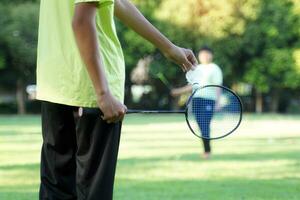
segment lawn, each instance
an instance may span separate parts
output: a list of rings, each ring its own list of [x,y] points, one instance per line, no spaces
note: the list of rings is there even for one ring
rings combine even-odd
[[[246,115],[241,127],[236,133],[224,139],[213,142],[213,157],[209,160],[203,160],[200,155],[201,151],[201,144],[197,138],[189,133],[182,116],[178,115],[164,116],[151,116],[138,115],[127,117],[124,123],[117,170],[115,189],[115,200],[122,200],[247,200],[300,200],[300,116],[264,115]],[[19,117],[15,116],[0,116],[0,200],[33,200],[38,199],[39,170],[39,153],[41,144],[40,121],[38,116]]]

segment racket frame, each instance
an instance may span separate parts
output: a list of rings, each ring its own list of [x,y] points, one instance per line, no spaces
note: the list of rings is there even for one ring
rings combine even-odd
[[[185,113],[186,122],[190,130],[196,137],[204,139],[213,140],[221,139],[226,137],[235,131],[240,125],[242,120],[243,112],[243,106],[242,102],[240,98],[235,92],[228,88],[224,86],[220,85],[204,85],[206,86],[201,86],[196,89],[189,98],[186,104]],[[188,114],[188,105],[190,104],[194,97],[195,93],[199,90],[208,87],[217,87],[225,90],[229,92],[234,95],[237,99],[240,105],[240,113],[239,120],[237,124],[234,129],[233,129],[229,132],[221,136],[217,137],[210,138],[202,137],[196,134],[191,125],[188,119],[189,115]],[[196,83],[192,85],[199,85]]]

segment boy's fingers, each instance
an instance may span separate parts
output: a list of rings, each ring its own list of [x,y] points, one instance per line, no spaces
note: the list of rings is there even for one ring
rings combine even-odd
[[[194,66],[198,64],[197,60],[194,55],[193,53],[191,56],[190,62],[191,60],[191,62]]]
[[[125,115],[127,113],[128,109],[126,105],[124,105],[124,109]]]
[[[188,60],[193,64],[191,65],[197,65],[197,63],[198,63],[196,58],[192,50],[189,49],[188,51],[188,55],[187,56]]]
[[[188,59],[184,62],[186,63],[183,63],[184,67],[186,72],[190,70],[192,67],[193,69],[193,65]]]
[[[115,122],[119,116],[118,113],[115,113],[110,116],[102,116],[102,118],[103,120],[108,122],[109,123]]]
[[[186,72],[187,70],[187,68],[184,63],[183,65],[182,63],[181,68],[183,72]]]
[[[118,111],[114,112],[112,116],[109,116],[103,117],[103,120],[107,121],[107,123],[115,123],[123,120],[124,117],[127,111],[127,107],[124,105],[123,104],[123,108]]]
[[[112,122],[113,121],[103,116],[101,116],[102,120],[106,121],[108,124],[111,124]]]

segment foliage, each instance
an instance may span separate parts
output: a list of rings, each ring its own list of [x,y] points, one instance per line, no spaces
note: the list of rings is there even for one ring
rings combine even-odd
[[[6,50],[9,56],[8,63],[12,69],[16,73],[17,77],[22,77],[30,80],[34,74],[36,59],[36,53],[38,22],[38,8],[37,4],[27,3],[19,5],[10,8],[9,17],[10,17],[6,26],[4,26],[3,33],[4,31],[3,37],[7,46]]]
[[[185,0],[183,5],[182,0],[132,0],[146,17],[173,42],[177,45],[193,49],[197,53],[198,49],[204,44],[212,47],[215,52],[215,62],[220,65],[224,73],[225,85],[229,86],[241,82],[247,82],[253,85],[257,91],[263,92],[267,95],[269,91],[274,90],[280,93],[284,88],[292,92],[298,90],[300,86],[299,79],[300,61],[300,2],[296,0],[275,0],[271,2],[267,0]],[[35,73],[36,47],[38,21],[38,0],[2,0],[0,4],[0,58],[0,82],[2,86],[8,88],[15,84],[16,80],[21,78],[26,82],[33,82]],[[123,47],[127,66],[126,71],[128,78],[133,69],[141,58],[150,55],[155,57],[150,69],[152,79],[147,83],[153,86],[153,92],[143,99],[151,99],[151,103],[139,102],[139,106],[168,107],[170,100],[167,89],[157,78],[155,74],[162,72],[175,87],[186,83],[184,75],[178,67],[166,60],[154,46],[117,21],[118,33]],[[131,106],[130,88],[132,84],[129,77],[126,81],[126,103]]]
[[[5,50],[6,45],[3,39],[5,34],[5,32],[3,28],[1,28],[0,31],[0,70],[4,68],[6,64],[6,54]],[[4,26],[8,24],[8,17],[7,19],[8,12],[7,8],[3,6],[0,3],[0,27],[6,27]]]
[[[250,67],[245,76],[248,81],[255,84],[257,89],[263,92],[268,92],[272,89],[280,89],[291,88],[295,89],[299,87],[300,83],[300,73],[296,71],[293,56],[293,52],[288,49],[270,49],[264,51],[263,58],[258,58],[254,59],[249,63]]]
[[[182,1],[165,0],[162,5],[158,8],[155,14],[159,19],[167,21],[180,26],[184,29],[189,28],[193,28],[194,31],[201,33],[205,36],[216,38],[223,38],[230,34],[242,34],[244,30],[245,23],[245,19],[254,18],[256,13],[254,11],[258,4],[258,0],[198,0],[186,0],[184,4],[182,4]],[[226,27],[230,26],[230,30]]]
[[[274,0],[271,5],[268,1],[264,0],[260,9],[257,19],[249,22],[243,39],[243,44],[245,47],[245,54],[249,56],[246,62],[247,70],[245,74],[245,79],[256,86],[256,89],[262,92],[269,92],[271,89],[276,90],[288,88],[295,89],[299,88],[300,84],[300,76],[299,69],[297,70],[296,62],[299,62],[299,57],[295,57],[300,47],[299,43],[300,29],[300,14],[295,15],[293,12],[293,4],[288,1]]]

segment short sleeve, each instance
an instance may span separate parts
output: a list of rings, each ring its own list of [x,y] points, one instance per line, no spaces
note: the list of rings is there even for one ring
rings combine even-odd
[[[186,74],[186,79],[188,83],[189,84],[193,84],[194,82],[194,75],[193,70],[189,70]]]
[[[90,3],[92,2],[96,3],[101,7],[103,5],[109,5],[114,4],[114,0],[75,0],[75,4],[82,3],[87,3],[91,2]]]
[[[223,83],[223,75],[221,70],[219,66],[216,65],[215,68],[214,72],[214,76],[213,80],[214,84],[218,85],[222,85]]]
[[[107,1],[105,0],[75,0],[75,4],[78,3],[92,2],[96,2],[99,3],[103,1]]]

